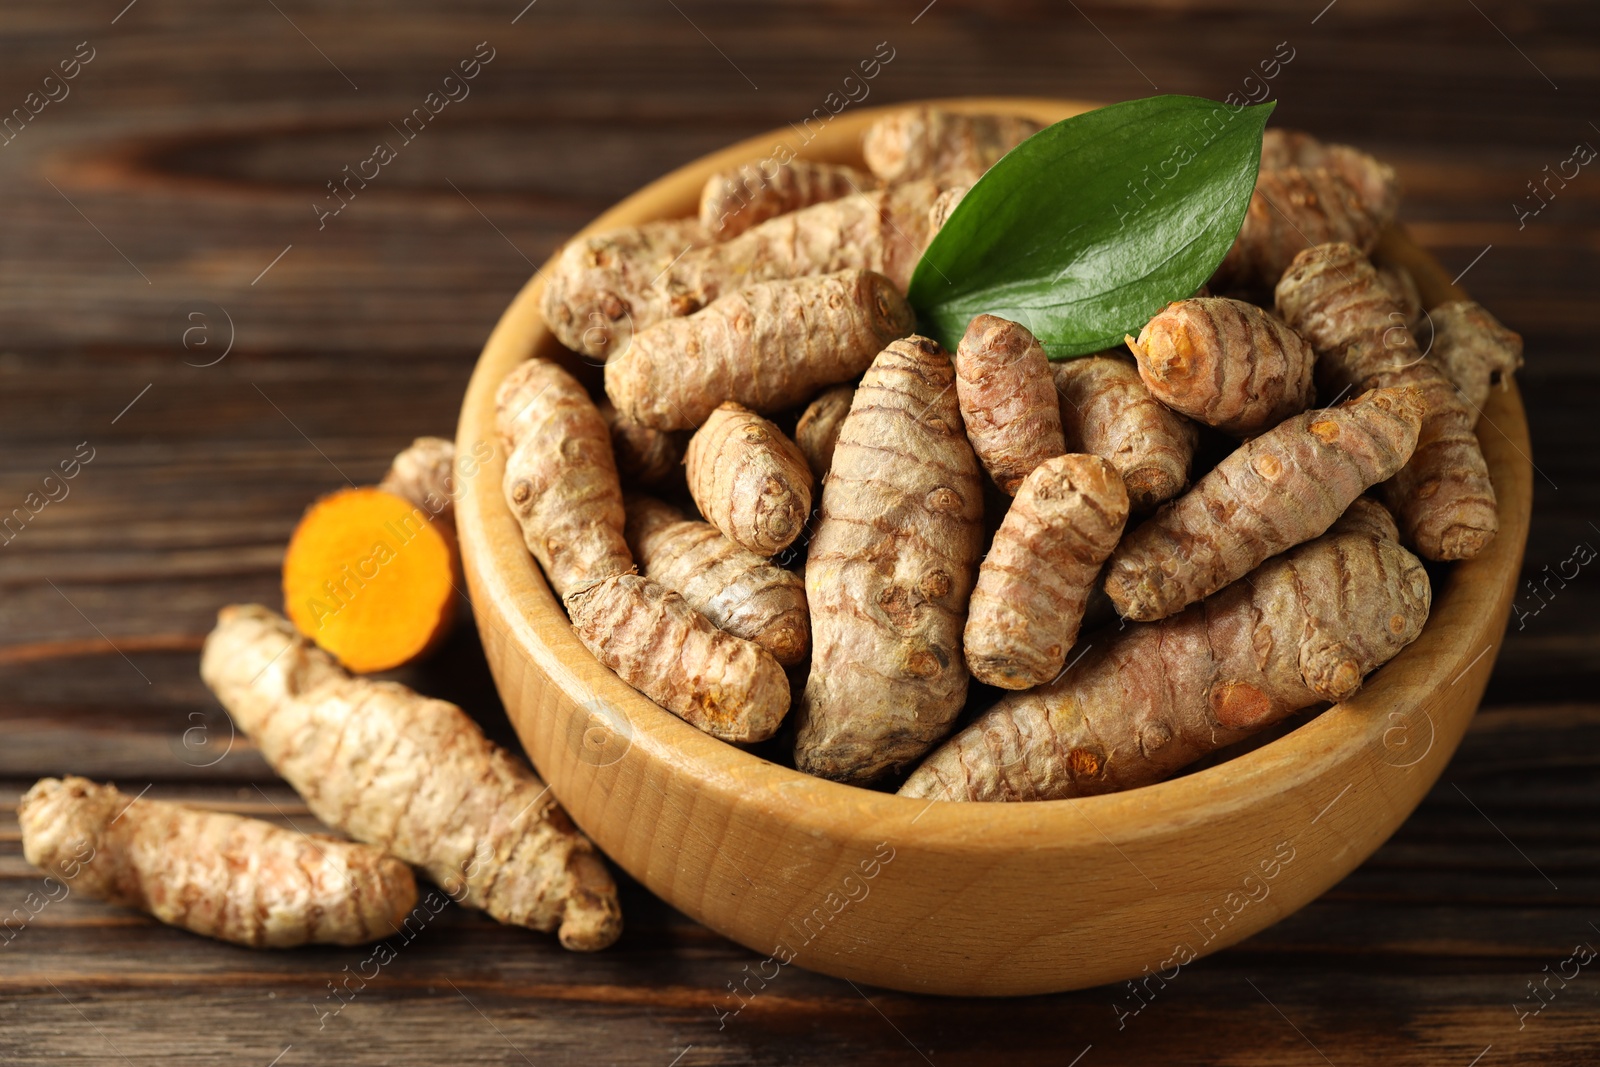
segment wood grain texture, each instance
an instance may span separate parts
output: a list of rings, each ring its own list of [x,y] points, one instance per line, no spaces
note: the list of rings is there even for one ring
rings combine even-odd
[[[207,800],[289,798],[243,748],[203,771],[182,732],[221,717],[196,677],[195,650],[221,602],[276,599],[276,566],[294,518],[319,493],[375,478],[415,434],[449,432],[476,352],[503,306],[557,243],[617,198],[708,150],[810,114],[879,40],[898,49],[867,102],[983,92],[1126,99],[1159,90],[1225,96],[1285,39],[1297,55],[1274,82],[1279,121],[1366,146],[1399,166],[1410,232],[1529,343],[1519,383],[1534,426],[1535,516],[1523,578],[1539,581],[1600,523],[1591,429],[1596,380],[1592,285],[1600,265],[1600,184],[1589,167],[1520,230],[1510,204],[1594,131],[1600,10],[1578,1],[1470,5],[1342,0],[1334,7],[1235,2],[1050,5],[943,0],[902,5],[562,2],[516,3],[211,5],[171,0],[77,6],[21,0],[0,10],[0,108],[11,109],[82,39],[99,49],[64,102],[49,105],[0,156],[7,224],[0,228],[0,490],[6,511],[86,438],[100,450],[63,500],[0,551],[0,771],[18,792],[37,774],[83,771]],[[453,911],[323,1030],[313,1007],[347,959],[315,954],[244,954],[90,903],[79,929],[38,926],[1,948],[0,1062],[90,1064],[131,1061],[251,1062],[312,1063],[671,1063],[993,1062],[1092,1063],[1324,1063],[1297,1028],[1334,1063],[1471,1063],[1583,1063],[1600,1056],[1588,970],[1519,1031],[1512,1004],[1598,922],[1594,682],[1600,681],[1600,590],[1587,569],[1541,602],[1524,587],[1482,712],[1441,782],[1392,840],[1330,892],[1280,925],[1194,966],[1118,1031],[1118,988],[994,1003],[900,996],[791,969],[718,1030],[728,989],[761,961],[629,887],[629,931],[614,952],[583,960]],[[321,232],[310,207],[324,187],[485,38],[500,50],[463,103],[452,105]],[[511,740],[469,626],[438,658],[405,673],[413,685],[463,703]],[[227,359],[181,345],[182,315],[202,300],[231,314],[237,341]],[[33,890],[9,821],[0,817],[0,914]],[[294,25],[361,87],[354,91]]]

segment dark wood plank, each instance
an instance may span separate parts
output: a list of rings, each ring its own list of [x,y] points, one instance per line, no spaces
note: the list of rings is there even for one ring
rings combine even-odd
[[[627,882],[628,930],[615,950],[592,957],[564,954],[548,938],[504,929],[448,906],[411,940],[394,939],[395,961],[381,969],[367,964],[369,948],[256,953],[204,941],[114,907],[69,896],[6,930],[8,965],[0,975],[0,1024],[28,1057],[63,1053],[69,1062],[104,1062],[105,1046],[82,1033],[80,1011],[130,1058],[166,1049],[166,1038],[127,1021],[154,989],[171,989],[189,1017],[208,1021],[176,1055],[204,1063],[228,1046],[276,1054],[289,1044],[308,1060],[384,1064],[402,1052],[421,1062],[465,1054],[465,1062],[518,1062],[507,1040],[536,1062],[584,1062],[598,1044],[621,1062],[664,1062],[692,1043],[686,1062],[919,1061],[910,1043],[937,1062],[983,1063],[1000,1040],[1018,1062],[1062,1063],[1092,1043],[1097,1062],[1314,1063],[1313,1042],[1332,1062],[1465,1063],[1491,1044],[1508,1062],[1578,1063],[1600,1046],[1591,988],[1576,978],[1534,1016],[1525,987],[1597,936],[1590,924],[1600,901],[1600,868],[1595,861],[1600,705],[1504,707],[1480,714],[1450,771],[1412,820],[1375,857],[1313,906],[1235,948],[1133,992],[1125,986],[1001,1003],[908,997],[786,969],[765,988],[752,981],[744,1008],[729,992],[759,960],[696,926]],[[316,825],[281,783],[219,791],[217,787],[158,785],[148,795],[184,799],[308,829]],[[0,827],[0,901],[22,906],[41,879],[21,861],[12,821]],[[368,980],[350,979],[343,1010],[326,983],[345,981],[346,967]],[[0,804],[13,804],[21,782],[0,793]],[[448,1044],[463,1032],[479,1035],[463,1047]]]

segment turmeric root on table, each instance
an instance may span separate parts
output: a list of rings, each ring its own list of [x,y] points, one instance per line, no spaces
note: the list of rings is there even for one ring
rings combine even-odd
[[[1043,128],[1041,123],[1019,115],[958,113],[930,105],[900,109],[878,120],[866,133],[862,146],[868,167],[886,183],[930,178],[944,187],[960,184],[971,185],[1007,152]]]
[[[621,917],[611,876],[588,839],[576,830],[542,783],[522,761],[486,739],[477,725],[456,705],[422,696],[399,684],[352,677],[269,610],[254,604],[224,607],[202,653],[201,676],[267,761],[299,794],[320,821],[419,867],[460,904],[485,911],[498,921],[545,931],[556,930],[566,948],[586,951],[607,947],[621,931]]]
[[[850,409],[856,386],[850,382],[827,389],[808,405],[796,424],[794,439],[819,483],[823,480],[830,468],[840,429]]]
[[[1065,453],[1059,402],[1047,357],[1042,346],[1023,325],[992,315],[982,314],[972,318],[960,342],[955,359],[957,397],[967,435],[981,464],[1004,493],[1014,495],[1025,477],[1044,460]]]
[[[581,587],[634,569],[623,534],[624,510],[609,428],[585,389],[562,368],[544,359],[530,359],[510,371],[496,395],[496,426],[508,450],[503,482],[507,503],[523,529],[525,542],[562,600]]]
[[[1137,623],[1097,644],[1059,680],[1045,687],[1008,695],[927,758],[901,787],[899,795],[960,801],[1031,801],[1115,792],[1157,782],[1205,754],[1237,741],[1319,701],[1341,701],[1356,693],[1366,675],[1392,658],[1421,632],[1432,600],[1427,574],[1419,561],[1393,541],[1357,533],[1325,535],[1266,562],[1244,580],[1160,623]]]
[[[417,892],[411,869],[379,848],[283,828],[261,820],[124,795],[114,788],[77,777],[40,779],[22,798],[18,810],[24,857],[74,891],[146,912],[162,922],[205,936],[250,947],[284,948],[306,944],[355,945],[388,937],[416,904]]]
[[[704,186],[699,205],[699,218],[706,231],[721,239],[730,239],[773,217],[855,193],[876,189],[880,183],[874,175],[848,165],[797,159],[790,159],[782,163],[748,164],[713,175]]]
[[[1320,387],[1328,392],[1411,385],[1422,391],[1425,415],[1413,459],[1384,487],[1382,496],[1400,523],[1403,535],[1425,559],[1444,560],[1472,558],[1493,539],[1498,528],[1495,492],[1473,428],[1472,409],[1440,369],[1426,360],[1404,323],[1404,312],[1379,281],[1372,265],[1359,249],[1335,242],[1301,252],[1279,282],[1275,293],[1280,314],[1312,343],[1318,354],[1316,373]]]
[[[454,442],[443,438],[427,436],[417,438],[396,456],[377,487],[409,501],[426,512],[434,521],[452,529],[454,525],[454,470],[456,455]]]
[[[1124,480],[1133,514],[1145,513],[1184,490],[1198,437],[1196,425],[1154,399],[1131,360],[1118,355],[1101,354],[1060,361],[1052,365],[1067,450],[1098,455],[1112,463]]]
[[[790,690],[784,670],[765,648],[717,628],[678,593],[648,578],[626,573],[585,587],[566,598],[574,630],[600,661],[657,703],[692,725],[722,740],[739,743],[764,741],[776,731],[790,706]]]
[[[547,275],[541,301],[543,319],[563,346],[602,360],[626,350],[635,330],[676,313],[666,306],[666,295],[651,285],[665,269],[690,250],[713,243],[713,238],[695,218],[656,221],[579,238],[568,243]]]
[[[342,489],[315,502],[297,524],[284,555],[282,582],[285,610],[299,630],[358,674],[389,670],[416,660],[436,648],[449,633],[455,617],[459,561],[453,527],[432,520],[426,509],[378,487]]]
[[[700,426],[722,402],[733,401],[768,415],[808,400],[817,389],[859,376],[886,343],[911,331],[916,317],[898,289],[885,276],[861,269],[819,276],[754,284],[727,295],[694,315],[662,322],[638,335],[626,357],[610,362],[605,371],[606,392],[618,409],[636,422],[659,429],[691,429]]]
[[[628,542],[647,577],[676,592],[718,628],[762,646],[783,666],[793,666],[804,660],[810,648],[809,616],[802,577],[730,541],[710,523],[689,520],[678,510],[653,498],[633,496],[626,498]]]
[[[691,439],[684,459],[690,493],[702,515],[735,544],[767,558],[786,548],[801,532],[811,512],[811,471],[802,452],[772,422],[731,401],[716,408]]]
[[[1254,435],[1307,408],[1314,398],[1313,367],[1316,355],[1309,344],[1281,320],[1252,304],[1227,298],[1195,298],[1171,303],[1144,326],[1137,340],[1129,337],[1126,342],[1136,358],[1142,380],[1157,400],[1190,417],[1239,438]]]
[[[1217,271],[1217,278],[1228,285],[1273,285],[1301,250],[1327,242],[1347,242],[1366,252],[1374,247],[1382,221],[1363,200],[1360,193],[1340,171],[1317,167],[1306,169],[1291,166],[1261,170],[1238,236]]]
[[[800,710],[794,758],[800,771],[862,784],[914,760],[946,734],[964,703],[969,678],[961,653],[961,632],[982,546],[982,487],[977,462],[963,431],[950,358],[936,342],[916,336],[892,342],[873,362],[858,388],[838,440],[831,469],[823,489],[819,523],[807,557],[805,579],[812,620],[812,663]]]
[[[1024,479],[980,567],[964,631],[963,643],[967,665],[977,680],[1006,689],[1028,689],[1058,677],[1077,638],[1087,599],[1105,559],[1116,546],[1128,514],[1128,496],[1120,476],[1108,461],[1093,455],[1065,454],[1043,461]]]
[[[1485,308],[1472,300],[1449,302],[1433,309],[1429,314],[1435,333],[1428,356],[1457,388],[1471,409],[1472,424],[1476,423],[1493,387],[1504,384],[1522,364],[1523,341],[1520,335],[1504,326]]]
[[[1245,444],[1224,459],[1190,491],[1128,534],[1112,555],[1106,570],[1105,589],[1122,617],[1146,622],[1163,618],[1241,578],[1270,557],[1323,533],[1367,487],[1390,478],[1411,457],[1424,413],[1423,397],[1416,389],[1372,389],[1336,408],[1309,411],[1287,420]]]
[[[683,447],[677,434],[644,426],[626,417],[606,399],[597,405],[609,429],[615,464],[622,479],[642,486],[655,487],[681,480]]]
[[[363,673],[393,669],[420,658],[438,647],[454,627],[460,562],[453,509],[455,450],[453,442],[439,437],[420,437],[396,456],[377,488],[353,488],[328,495],[311,506],[294,529],[283,563],[284,608],[298,628],[352,670]]]

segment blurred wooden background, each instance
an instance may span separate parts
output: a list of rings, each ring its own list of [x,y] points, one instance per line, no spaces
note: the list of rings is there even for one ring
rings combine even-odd
[[[0,12],[0,211],[0,515],[47,491],[57,497],[0,543],[0,917],[0,1062],[21,1064],[832,1063],[1572,1064],[1600,1060],[1600,977],[1570,961],[1600,939],[1600,701],[1600,578],[1568,561],[1600,536],[1596,428],[1600,172],[1549,181],[1581,142],[1600,147],[1600,7],[1567,2],[1374,0],[935,3],[485,2],[98,0],[79,5],[10,0]],[[870,85],[869,103],[956,94],[1050,94],[1112,101],[1166,91],[1225,97],[1276,54],[1294,53],[1271,82],[1279,122],[1364,146],[1399,166],[1408,194],[1402,217],[1466,287],[1527,338],[1526,394],[1540,478],[1523,591],[1483,713],[1438,788],[1385,849],[1316,904],[1245,944],[1187,968],[1140,1011],[1125,987],[1014,1001],[935,1001],[788,971],[736,1016],[718,1020],[752,956],[627,886],[628,932],[614,950],[587,958],[452,909],[339,1011],[330,991],[366,950],[253,953],[204,941],[76,896],[28,914],[41,877],[23,862],[10,806],[37,775],[75,772],[309,826],[304,810],[231,729],[197,678],[196,651],[220,604],[250,599],[276,604],[280,550],[297,515],[320,492],[375,480],[394,451],[417,433],[448,433],[476,351],[512,293],[567,233],[646,180],[728,141],[809,116],[884,41],[894,56]],[[330,190],[465,58],[493,54],[478,76],[333,217]],[[507,731],[470,631],[406,680],[464,703],[503,739]],[[93,457],[63,489],[44,476],[74,454]]]

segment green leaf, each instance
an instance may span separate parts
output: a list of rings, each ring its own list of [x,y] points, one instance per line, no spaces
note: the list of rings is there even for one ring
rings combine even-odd
[[[953,351],[973,316],[987,312],[1026,324],[1056,360],[1118,345],[1170,301],[1188,297],[1213,274],[1239,232],[1256,180],[1263,130],[1275,102],[1238,108],[1203,98],[1165,95],[1108,106],[1061,121],[1032,136],[1001,159],[967,193],[919,260],[907,294],[926,332]]]

